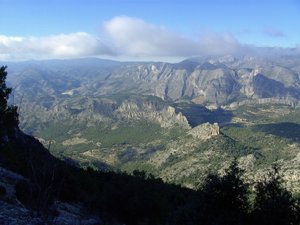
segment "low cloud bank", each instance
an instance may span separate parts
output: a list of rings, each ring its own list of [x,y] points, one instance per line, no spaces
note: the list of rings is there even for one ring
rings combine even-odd
[[[283,53],[290,54],[300,53],[300,45],[297,45],[295,49],[267,49],[258,48],[252,45],[241,44],[232,34],[227,32],[217,33],[210,30],[204,30],[196,37],[191,38],[175,31],[171,31],[162,26],[156,26],[139,19],[123,16],[121,17],[116,17],[104,23],[101,30],[101,38],[82,32],[45,37],[11,37],[0,35],[0,60],[10,61],[31,59],[64,58],[86,57],[90,56],[99,57],[116,57],[116,56],[132,58],[151,57],[190,57],[202,55],[211,56],[257,54]],[[265,32],[273,36],[283,36],[284,34],[270,27],[266,27]]]
[[[34,56],[43,58],[54,57],[73,57],[104,55],[116,55],[107,44],[102,40],[86,33],[78,32],[79,33],[67,34],[69,35],[62,34],[57,36],[41,37],[31,37],[27,38],[21,37],[9,37],[2,35],[0,37],[0,57],[7,59],[15,59],[30,58]]]

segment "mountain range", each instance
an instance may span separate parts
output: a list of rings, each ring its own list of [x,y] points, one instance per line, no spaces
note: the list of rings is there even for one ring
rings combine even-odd
[[[101,170],[132,171],[136,169],[147,171],[167,181],[175,182],[194,189],[199,185],[207,169],[221,169],[235,156],[240,160],[241,166],[247,170],[249,179],[255,177],[259,179],[264,173],[265,169],[277,160],[282,160],[282,166],[292,189],[298,192],[299,156],[299,112],[298,108],[300,97],[300,58],[296,56],[268,57],[241,57],[226,56],[218,58],[191,58],[178,63],[150,62],[120,62],[92,58],[82,59],[15,62],[1,62],[8,67],[7,84],[15,89],[10,102],[19,105],[20,127],[23,131],[36,137],[56,156],[85,168],[89,166]]]
[[[103,96],[118,93],[131,93],[153,95],[166,100],[172,100],[187,99],[213,107],[217,107],[220,105],[243,104],[247,102],[273,101],[293,105],[297,105],[300,97],[299,92],[300,85],[299,76],[300,69],[299,62],[299,57],[271,58],[238,57],[227,56],[219,58],[202,61],[196,58],[188,59],[179,63],[172,64],[168,63],[141,63],[131,62],[125,63],[106,60],[94,59],[59,60],[22,62],[9,64],[9,73],[8,82],[15,88],[15,92],[36,95],[55,94]]]

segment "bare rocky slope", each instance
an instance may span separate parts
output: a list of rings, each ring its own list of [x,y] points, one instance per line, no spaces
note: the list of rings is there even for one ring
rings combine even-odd
[[[98,91],[99,94],[110,94],[119,91],[127,92],[132,91],[136,93],[147,94],[153,94],[164,99],[170,99],[175,100],[187,96],[195,101],[206,102],[213,105],[245,101],[246,100],[258,101],[262,99],[271,99],[275,102],[279,102],[297,105],[300,97],[299,92],[300,83],[299,78],[299,58],[294,58],[287,62],[283,59],[279,58],[277,59],[273,58],[267,59],[247,57],[238,58],[228,57],[199,62],[187,60],[177,64],[159,63],[154,63],[126,66],[113,71]]]

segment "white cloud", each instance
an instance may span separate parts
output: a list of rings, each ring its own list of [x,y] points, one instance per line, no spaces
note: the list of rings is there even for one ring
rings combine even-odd
[[[166,56],[189,57],[197,55],[213,55],[236,54],[246,47],[241,45],[234,36],[227,32],[218,33],[208,30],[202,31],[199,36],[194,38],[188,37],[176,32],[168,30],[164,27],[159,27],[145,22],[142,20],[123,16],[121,17],[116,17],[111,20],[104,23],[102,31],[107,37],[111,39],[119,53],[134,56],[138,56],[142,57],[147,56]]]
[[[62,58],[68,58],[92,56],[98,56],[111,58],[137,60],[142,59],[159,59],[161,60],[173,58],[185,58],[195,56],[218,56],[232,54],[232,55],[247,54],[256,54],[264,52],[254,46],[242,44],[229,32],[225,32],[217,33],[207,29],[201,30],[197,36],[193,37],[189,37],[178,32],[172,31],[162,26],[157,26],[146,22],[140,19],[123,16],[116,17],[108,21],[104,22],[101,30],[100,37],[95,37],[89,34],[81,32],[76,33],[45,37],[8,37],[0,34],[0,60],[4,60],[8,61],[34,58],[37,59]],[[267,27],[266,32],[278,36],[282,35],[272,28]]]
[[[216,55],[233,54],[233,55],[237,54],[245,48],[245,46],[242,46],[235,37],[231,34],[227,32],[217,33],[214,32],[209,30],[205,30],[201,32],[200,36],[199,43],[198,43],[200,47],[199,52],[200,54],[209,55]]]
[[[192,55],[197,54],[197,49],[194,48],[196,43],[189,38],[181,34],[168,30],[164,27],[159,27],[152,24],[147,23],[140,19],[131,18],[123,16],[124,17],[116,17],[111,20],[104,23],[103,26],[103,32],[106,36],[112,40],[118,50],[120,54],[125,54],[135,56],[188,56]]]
[[[70,34],[67,35],[63,34],[57,36],[41,37],[31,37],[27,38],[21,37],[8,37],[0,34],[0,55],[2,58],[6,58],[11,54],[11,58],[15,58],[19,56],[23,56],[27,55],[27,57],[34,55],[36,56],[71,57],[77,57],[95,55],[113,55],[114,53],[104,41],[91,35],[81,32]]]

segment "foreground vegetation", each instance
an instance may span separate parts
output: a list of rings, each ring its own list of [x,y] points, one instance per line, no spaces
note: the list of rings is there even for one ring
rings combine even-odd
[[[54,201],[79,202],[83,204],[86,216],[97,215],[107,224],[115,224],[116,222],[135,225],[142,224],[261,224],[299,224],[299,213],[298,204],[299,200],[283,187],[280,171],[276,164],[270,171],[268,175],[259,182],[247,183],[243,177],[244,171],[238,167],[237,161],[233,160],[229,167],[225,171],[223,176],[211,172],[207,173],[203,185],[196,190],[187,189],[174,184],[168,184],[146,172],[135,170],[132,174],[111,172],[96,171],[89,167],[85,170],[58,160],[45,153],[43,149],[37,149],[32,146],[33,142],[25,145],[27,150],[21,149],[14,151],[20,146],[10,143],[6,143],[1,151],[2,166],[21,174],[30,180],[16,183],[16,194],[19,200],[31,210],[33,216],[45,218],[58,216],[55,206]]]

